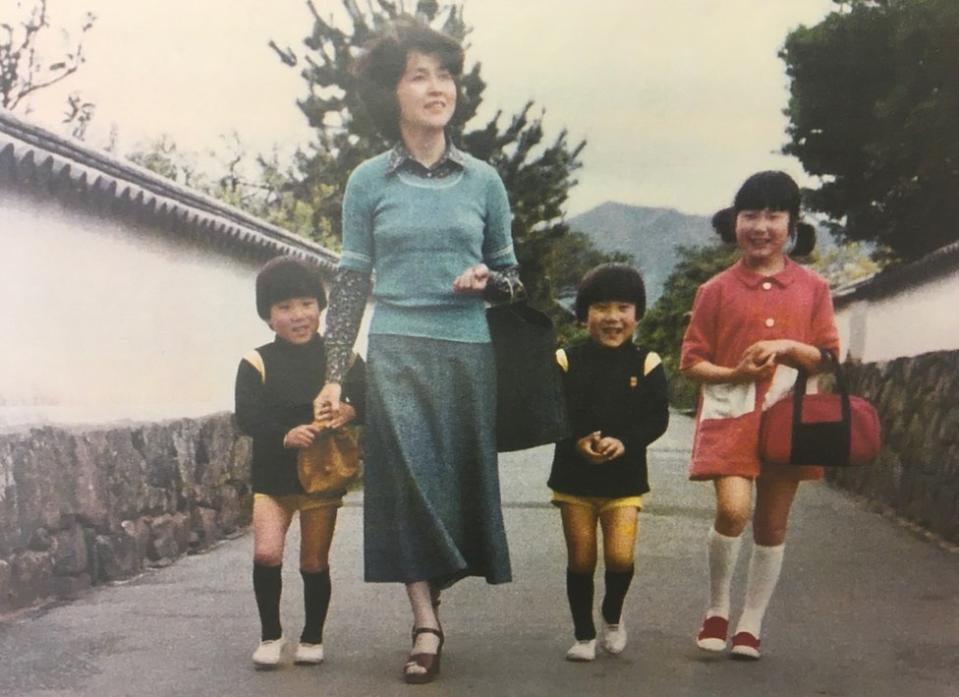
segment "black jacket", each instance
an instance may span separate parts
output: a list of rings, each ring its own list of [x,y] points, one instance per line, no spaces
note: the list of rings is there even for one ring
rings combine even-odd
[[[668,397],[665,370],[654,353],[647,372],[647,357],[651,353],[629,342],[616,349],[608,349],[589,341],[566,351],[568,367],[564,380],[572,436],[557,443],[548,484],[554,491],[573,495],[617,498],[643,494],[649,491],[646,455],[646,447],[664,433],[668,424]],[[591,464],[581,457],[575,447],[576,440],[595,431],[617,438],[625,444],[625,455],[602,464]]]
[[[277,496],[305,493],[298,479],[296,461],[297,450],[283,447],[283,439],[291,428],[313,422],[313,401],[325,382],[326,354],[323,338],[317,334],[308,344],[293,345],[278,338],[256,349],[262,359],[265,373],[262,377],[258,369],[246,358],[240,361],[235,384],[235,418],[240,431],[253,437],[252,487],[254,492]],[[357,412],[357,422],[363,419],[365,403],[365,373],[363,361],[358,357],[344,380],[343,397]]]

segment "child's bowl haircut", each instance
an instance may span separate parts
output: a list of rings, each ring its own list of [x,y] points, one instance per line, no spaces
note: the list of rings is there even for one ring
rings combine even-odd
[[[635,316],[637,320],[641,318],[645,311],[646,294],[644,284],[638,271],[630,265],[621,263],[607,263],[595,267],[585,275],[579,285],[576,298],[575,309],[577,319],[582,322],[586,321],[590,305],[600,302],[615,301],[629,302],[635,305]]]
[[[326,293],[317,268],[293,257],[287,256],[279,256],[266,263],[257,275],[255,284],[256,304],[258,315],[265,320],[269,319],[271,306],[279,302],[293,298],[304,297],[315,297],[321,311],[327,306]]]
[[[787,173],[779,171],[763,171],[752,175],[742,184],[735,197],[733,207],[736,215],[745,210],[788,211],[790,222],[790,231],[794,233],[799,220],[800,204],[801,197],[798,185]]]

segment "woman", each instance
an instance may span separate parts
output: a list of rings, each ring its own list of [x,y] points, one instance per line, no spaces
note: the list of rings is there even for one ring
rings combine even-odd
[[[359,165],[349,179],[343,203],[343,254],[332,292],[328,336],[330,351],[326,384],[314,404],[320,419],[338,414],[341,383],[375,271],[374,310],[368,345],[368,416],[365,436],[364,549],[366,581],[405,583],[413,615],[413,648],[403,669],[407,683],[431,682],[439,671],[444,635],[437,614],[440,590],[468,575],[482,576],[490,583],[509,582],[511,574],[500,503],[495,442],[495,369],[483,301],[510,301],[522,293],[511,237],[511,216],[505,189],[494,169],[455,148],[446,131],[457,104],[457,79],[463,68],[463,50],[455,41],[415,22],[400,23],[378,38],[362,57],[358,71],[364,102],[384,135],[396,141],[394,148]]]
[[[731,227],[743,255],[740,260],[699,287],[683,343],[679,370],[702,385],[690,471],[692,480],[712,480],[716,494],[716,517],[707,539],[710,580],[709,605],[696,644],[704,650],[721,651],[726,648],[730,607],[730,585],[740,545],[740,537],[750,517],[754,485],[756,502],[752,516],[754,545],[748,571],[744,608],[731,643],[733,657],[759,659],[762,620],[781,571],[788,516],[799,482],[824,476],[820,467],[770,466],[757,459],[761,411],[788,394],[800,367],[812,374],[820,369],[826,351],[838,355],[838,337],[828,285],[823,278],[793,262],[786,254],[787,242],[797,239],[809,252],[808,228],[799,229],[800,190],[785,172],[760,172],[747,179],[735,197]]]

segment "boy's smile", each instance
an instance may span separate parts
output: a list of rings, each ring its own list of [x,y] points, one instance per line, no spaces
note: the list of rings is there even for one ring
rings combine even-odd
[[[636,307],[634,303],[622,301],[604,301],[590,304],[586,320],[586,327],[593,341],[606,348],[618,348],[628,341],[632,340],[638,321],[636,317]]]
[[[270,312],[269,325],[279,338],[291,344],[304,344],[309,342],[318,331],[320,312],[318,301],[313,297],[298,297],[281,301],[271,305]]]

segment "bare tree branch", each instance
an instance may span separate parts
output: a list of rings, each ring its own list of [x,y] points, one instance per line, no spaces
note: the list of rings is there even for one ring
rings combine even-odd
[[[23,37],[18,40],[16,28],[8,22],[0,25],[3,35],[0,39],[0,98],[4,107],[11,110],[15,109],[31,94],[62,81],[77,71],[85,61],[82,38],[78,40],[73,51],[67,50],[64,55],[47,62],[36,48],[41,35],[50,28],[47,13],[47,0],[36,0],[29,13],[20,23]],[[94,14],[86,12],[80,27],[80,35],[84,34],[94,25],[96,18]]]
[[[275,41],[271,39],[267,45],[274,50],[282,62],[288,66],[295,67],[298,61],[297,57],[292,48],[288,47],[286,49],[282,49],[277,45]]]

